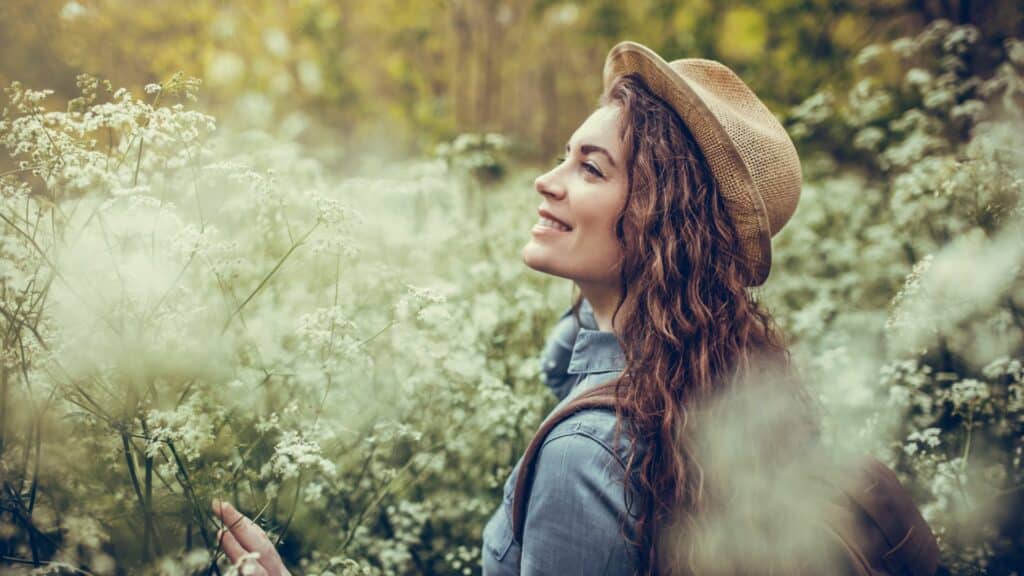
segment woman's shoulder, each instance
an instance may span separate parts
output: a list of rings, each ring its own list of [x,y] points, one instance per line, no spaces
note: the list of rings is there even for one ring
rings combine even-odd
[[[601,451],[623,468],[629,457],[632,441],[624,421],[618,439],[615,435],[616,416],[613,410],[601,408],[585,408],[566,417],[553,427],[542,444],[540,454],[550,444],[557,442],[564,445],[569,445],[569,455],[591,460],[600,459]]]
[[[574,413],[553,427],[537,454],[534,488],[548,494],[547,501],[556,508],[548,511],[553,514],[579,514],[580,501],[592,504],[589,514],[608,519],[611,533],[615,532],[614,527],[618,520],[632,514],[624,505],[629,499],[623,497],[627,464],[632,443],[625,425],[619,437],[615,438],[615,412],[604,409],[589,408]],[[635,480],[629,484],[633,499],[642,498],[642,492],[635,483],[636,469],[629,476]],[[592,519],[595,527],[601,523],[598,519]]]

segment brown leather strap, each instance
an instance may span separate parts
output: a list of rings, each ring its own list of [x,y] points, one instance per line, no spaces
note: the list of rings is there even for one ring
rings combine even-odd
[[[885,539],[886,548],[880,555],[887,571],[893,574],[907,574],[915,576],[931,576],[937,571],[939,560],[939,551],[936,539],[909,493],[900,483],[894,472],[872,456],[863,456],[848,476],[841,489],[864,513]]]
[[[517,475],[512,504],[512,519],[514,540],[522,544],[525,524],[526,508],[535,470],[536,457],[546,437],[557,424],[579,411],[593,408],[610,409],[614,410],[615,402],[613,383],[607,383],[595,387],[584,392],[553,413],[542,423],[525,452]]]

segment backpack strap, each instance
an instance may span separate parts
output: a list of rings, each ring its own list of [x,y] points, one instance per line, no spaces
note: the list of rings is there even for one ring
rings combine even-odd
[[[842,476],[842,480],[837,483],[842,493],[848,500],[846,505],[861,516],[862,531],[858,538],[861,546],[873,549],[864,551],[866,556],[882,565],[874,567],[895,575],[930,576],[937,572],[939,561],[939,551],[936,539],[909,493],[901,484],[893,471],[875,458],[865,455]]]
[[[518,472],[513,495],[512,512],[513,535],[516,542],[522,543],[524,530],[527,503],[535,472],[536,457],[546,437],[556,425],[577,412],[587,409],[598,408],[615,410],[614,382],[599,385],[584,392],[569,401],[566,405],[549,416],[538,429],[525,452]]]

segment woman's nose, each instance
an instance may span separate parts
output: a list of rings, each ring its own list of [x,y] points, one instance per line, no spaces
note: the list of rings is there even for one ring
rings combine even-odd
[[[543,196],[548,197],[554,200],[561,200],[565,195],[565,189],[553,176],[554,170],[536,177],[534,184],[536,191]]]

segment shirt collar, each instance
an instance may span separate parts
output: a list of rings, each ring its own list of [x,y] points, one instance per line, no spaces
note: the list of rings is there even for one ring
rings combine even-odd
[[[625,361],[617,336],[612,332],[600,331],[582,327],[577,334],[567,372],[571,374],[582,374],[619,371],[620,372],[624,369]]]

